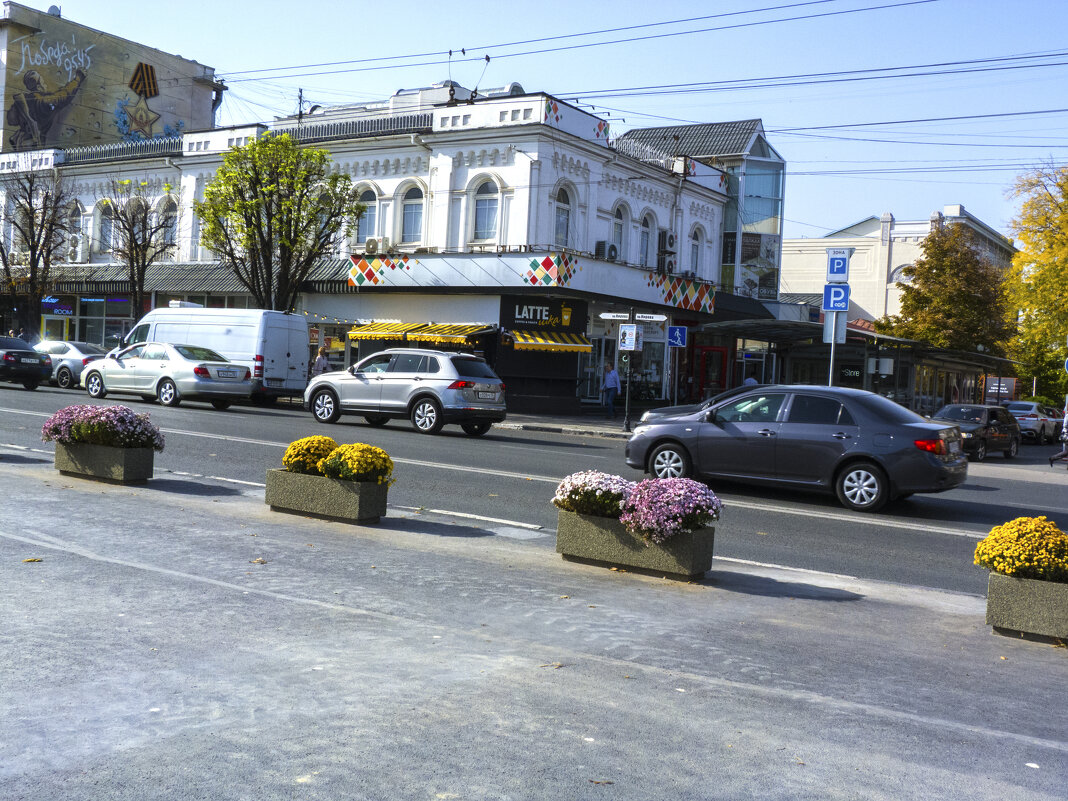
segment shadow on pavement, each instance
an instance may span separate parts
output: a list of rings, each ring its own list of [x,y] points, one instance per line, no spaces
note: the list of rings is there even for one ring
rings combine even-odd
[[[423,534],[446,537],[461,537],[465,538],[486,537],[494,537],[493,532],[470,526],[434,522],[420,516],[416,515],[409,517],[385,517],[374,528],[379,529],[389,529],[417,534]]]
[[[53,462],[53,459],[46,456],[29,456],[18,454],[5,453],[0,455],[0,462],[12,464],[49,464]]]
[[[771,597],[796,598],[809,600],[830,601],[857,601],[863,599],[862,595],[849,591],[797,582],[786,582],[766,577],[756,576],[733,572],[719,572],[712,570],[698,583],[735,593]]]
[[[222,485],[185,479],[154,477],[150,482],[140,485],[146,489],[176,494],[210,497],[211,496],[219,496],[234,497],[242,495],[245,490],[239,488]]]

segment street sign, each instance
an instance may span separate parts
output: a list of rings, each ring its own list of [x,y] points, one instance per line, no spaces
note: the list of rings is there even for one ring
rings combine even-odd
[[[668,347],[675,348],[682,348],[687,346],[687,328],[684,326],[668,326],[668,334],[667,341]]]
[[[619,343],[618,347],[620,351],[634,351],[638,349],[638,326],[634,324],[623,324],[619,326]]]
[[[846,340],[846,321],[844,316],[836,312],[824,314],[823,342],[827,344],[833,343],[840,344],[844,344]]]
[[[854,250],[853,248],[826,248],[828,258],[826,283],[844,283],[848,282],[848,272],[849,260]]]
[[[637,313],[633,316],[636,321],[649,322],[661,322],[666,321],[667,317],[662,314],[657,314]]]
[[[831,312],[848,311],[849,307],[850,288],[848,284],[835,284],[831,283],[826,285],[824,289],[822,311],[827,312]]]
[[[630,315],[627,313],[608,313],[606,312],[598,314],[600,319],[609,320],[621,320],[626,321],[630,320]]]

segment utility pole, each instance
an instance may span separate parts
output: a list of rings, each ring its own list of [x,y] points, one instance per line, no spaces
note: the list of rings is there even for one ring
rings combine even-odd
[[[632,365],[630,353],[626,354],[626,372],[627,379],[625,395],[625,413],[623,425],[624,432],[631,432],[630,411],[630,391],[631,385]],[[635,323],[635,312],[633,307],[630,307],[628,314],[628,323],[632,325]]]

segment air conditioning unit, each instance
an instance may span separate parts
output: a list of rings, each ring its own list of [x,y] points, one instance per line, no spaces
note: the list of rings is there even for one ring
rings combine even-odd
[[[594,258],[603,260],[606,259],[607,246],[607,242],[603,240],[595,242]]]
[[[386,237],[382,237],[380,241],[380,248],[381,252],[389,252],[391,248],[390,238]]]
[[[364,246],[365,253],[370,254],[374,254],[378,252],[379,243],[376,238],[371,237],[366,239]]]
[[[677,259],[674,254],[666,253],[661,253],[658,258],[658,271],[664,274],[674,274],[677,268]]]
[[[619,250],[616,244],[609,244],[607,248],[606,259],[611,262],[616,262],[619,258]]]
[[[660,252],[673,253],[676,251],[676,236],[673,230],[666,229],[660,229],[659,234],[658,249]]]

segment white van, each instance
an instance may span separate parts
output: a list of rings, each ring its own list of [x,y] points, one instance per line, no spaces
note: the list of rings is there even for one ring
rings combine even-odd
[[[278,311],[247,309],[159,308],[147,313],[128,334],[124,340],[125,346],[148,341],[203,346],[215,351],[236,363],[248,366],[252,373],[253,385],[252,398],[254,402],[273,402],[278,396],[301,396],[307,384],[310,338],[305,317]]]

